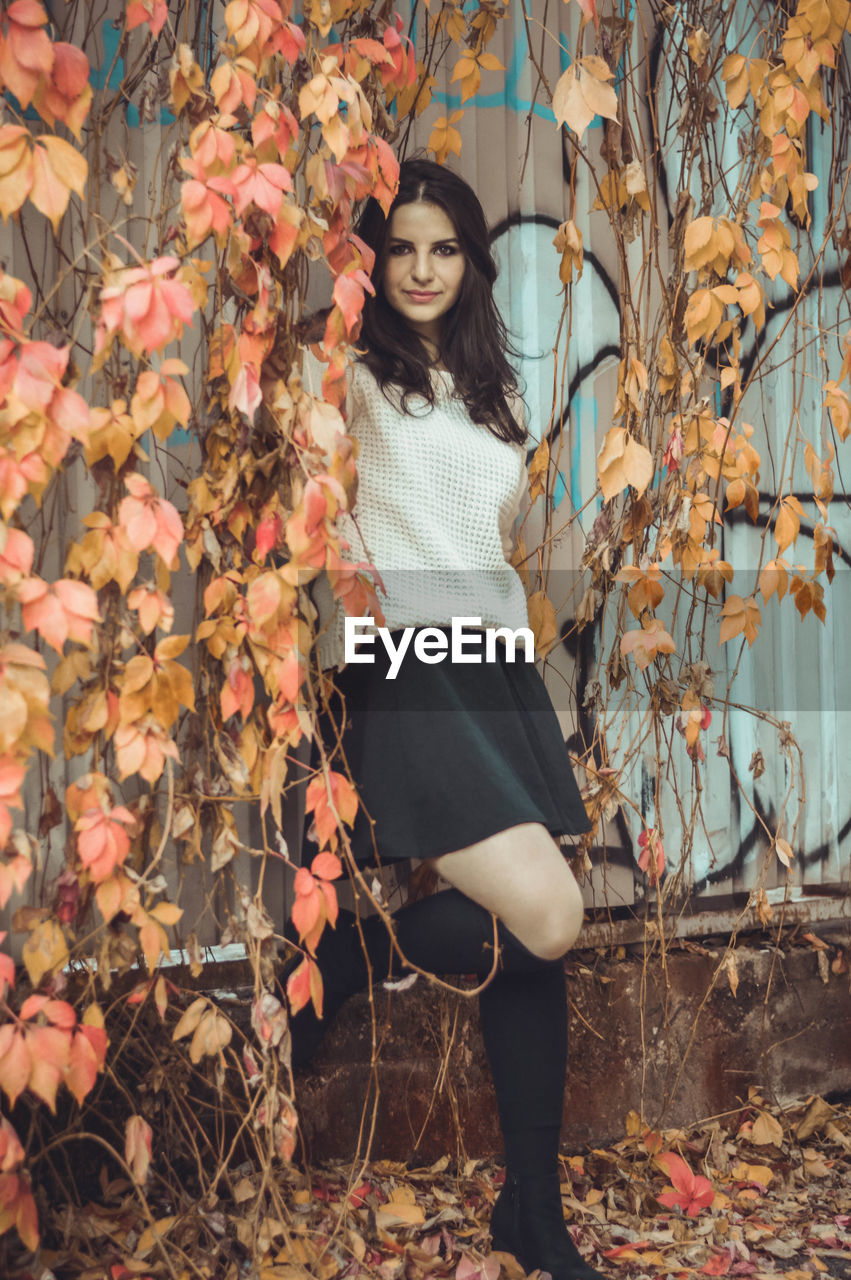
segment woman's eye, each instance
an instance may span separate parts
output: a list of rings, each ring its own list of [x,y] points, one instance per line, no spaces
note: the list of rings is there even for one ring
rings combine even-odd
[[[405,254],[409,251],[409,246],[402,244],[396,244],[390,247],[389,252],[391,256],[401,256]]]
[[[459,252],[458,246],[454,245],[442,245],[437,248],[436,252],[441,256],[453,256]]]

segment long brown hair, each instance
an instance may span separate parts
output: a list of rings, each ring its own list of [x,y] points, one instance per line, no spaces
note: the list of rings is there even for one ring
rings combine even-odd
[[[489,249],[488,226],[480,203],[470,185],[446,167],[422,158],[402,162],[398,191],[387,217],[378,202],[370,198],[359,222],[358,234],[377,254],[373,276],[377,294],[366,299],[359,345],[366,347],[362,358],[383,388],[401,388],[403,408],[409,395],[415,394],[434,404],[430,357],[420,337],[388,303],[381,288],[389,220],[395,210],[408,203],[425,202],[439,206],[451,220],[467,263],[458,300],[446,315],[441,343],[441,358],[474,422],[481,424],[501,439],[523,445],[527,433],[512,411],[511,400],[518,396],[517,377],[506,356],[514,353],[492,294],[497,271]]]

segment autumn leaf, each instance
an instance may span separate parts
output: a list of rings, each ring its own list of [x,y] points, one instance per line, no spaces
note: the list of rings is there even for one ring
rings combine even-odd
[[[823,599],[823,588],[821,584],[809,577],[794,575],[789,585],[790,594],[795,599],[795,603],[802,619],[812,610],[823,624],[826,618],[826,610]]]
[[[179,359],[166,359],[158,371],[144,370],[138,377],[130,408],[133,421],[142,430],[152,429],[157,438],[162,441],[167,440],[176,422],[185,427],[188,423],[192,411],[188,395],[175,377],[189,374],[189,368]]]
[[[228,1019],[216,1009],[209,1007],[201,1017],[195,1030],[189,1049],[190,1060],[197,1065],[204,1056],[216,1056],[230,1043],[232,1036],[232,1027]]]
[[[129,0],[126,11],[126,30],[130,31],[145,23],[149,26],[151,34],[155,37],[159,35],[166,21],[168,12],[166,0]]]
[[[358,805],[357,795],[348,780],[338,772],[330,770],[327,779],[322,775],[315,776],[308,785],[306,796],[306,813],[313,813],[320,846],[330,845],[332,851],[336,849],[338,841],[337,834],[338,823],[342,822],[349,826],[353,825]]]
[[[578,59],[582,72],[581,76],[574,63],[561,76],[553,92],[552,109],[559,127],[566,124],[579,138],[597,115],[617,121],[617,98],[613,87],[605,82],[614,77],[604,60],[592,55]]]
[[[123,530],[132,549],[137,553],[152,548],[169,567],[173,565],[178,548],[184,537],[184,525],[175,507],[156,492],[143,475],[132,473],[124,477],[124,483],[130,494],[120,504],[118,514],[118,525]]]
[[[54,232],[58,231],[59,223],[67,207],[72,190],[83,198],[88,174],[88,165],[84,156],[68,142],[55,136],[46,135],[36,140],[32,154],[32,186],[29,194],[32,202],[52,223]]]
[[[750,647],[754,642],[761,622],[760,609],[753,596],[744,599],[737,595],[732,595],[726,600],[722,610],[719,644],[725,643],[743,633]]]
[[[125,1160],[136,1183],[141,1186],[145,1184],[152,1156],[152,1131],[150,1125],[140,1115],[133,1115],[127,1118],[125,1126]]]
[[[310,957],[306,957],[289,976],[286,987],[288,1003],[293,1014],[297,1013],[311,1001],[317,1017],[322,1018],[323,998],[323,990],[321,973],[318,965]]]
[[[95,356],[104,358],[114,337],[120,335],[131,353],[138,355],[157,351],[182,334],[184,324],[191,324],[196,307],[191,291],[182,276],[182,268],[178,258],[166,255],[138,267],[125,267],[112,272],[100,294],[100,311],[95,340]]]
[[[481,82],[481,70],[505,70],[503,64],[492,54],[479,52],[474,49],[465,49],[454,67],[451,82],[455,83],[461,81],[461,98],[462,104],[477,93]]]
[[[753,1123],[750,1139],[755,1146],[771,1145],[781,1149],[783,1142],[783,1129],[779,1122],[768,1112],[760,1111]],[[787,842],[778,840],[776,845],[779,857],[781,843],[791,853]],[[789,861],[784,864],[790,866]]]
[[[660,620],[651,617],[644,619],[641,630],[627,630],[621,638],[620,651],[625,656],[631,654],[640,669],[645,670],[657,655],[674,653],[676,649],[674,641],[664,628]]]
[[[710,1206],[713,1202],[715,1194],[710,1182],[704,1177],[694,1174],[682,1157],[672,1152],[667,1152],[655,1157],[655,1161],[669,1176],[673,1185],[672,1189],[656,1196],[659,1202],[667,1207],[679,1207],[690,1217],[696,1217],[701,1210]]]
[[[783,558],[777,558],[766,563],[760,573],[758,587],[762,595],[765,602],[776,592],[780,601],[787,592],[789,564]]]
[[[48,24],[48,17],[39,0],[14,0],[1,16],[8,21],[5,38],[0,38],[0,78],[19,101],[21,107],[26,108],[34,97],[40,78],[49,76],[53,66],[54,54],[52,43],[46,31],[41,29]]]
[[[559,271],[559,277],[563,285],[570,285],[575,270],[577,280],[581,279],[583,267],[583,244],[581,232],[573,220],[562,223],[553,241],[553,245],[562,256]]]
[[[202,1017],[209,1007],[209,1002],[206,997],[200,996],[193,1001],[182,1014],[172,1034],[172,1039],[176,1041],[194,1033]]]
[[[527,600],[527,608],[529,620],[535,639],[535,649],[538,656],[545,659],[557,641],[558,633],[554,606],[547,595],[542,589],[531,594]]]
[[[53,65],[48,77],[40,79],[34,97],[34,104],[39,113],[49,126],[53,127],[58,120],[65,124],[78,139],[82,141],[82,128],[89,111],[93,95],[92,87],[89,81],[91,68],[87,57],[83,50],[71,44],[55,40],[53,44]]]
[[[127,608],[138,612],[140,627],[145,635],[149,635],[158,627],[166,632],[171,632],[174,620],[174,605],[167,595],[151,584],[146,584],[131,591],[127,598]]]
[[[851,432],[851,396],[832,379],[824,383],[825,398],[824,405],[829,410],[832,422],[841,440],[846,440]]]
[[[797,538],[800,530],[800,520],[805,514],[804,508],[798,499],[792,495],[788,495],[781,501],[780,510],[775,520],[774,531],[774,537],[778,545],[778,551],[781,555]]]
[[[55,919],[48,918],[35,925],[22,947],[22,957],[34,989],[38,987],[44,977],[64,967],[68,960],[69,953],[66,940],[61,928]]]
[[[616,577],[617,581],[631,584],[627,597],[629,608],[637,620],[645,610],[653,611],[664,597],[664,589],[660,580],[661,570],[659,564],[650,564],[645,568],[629,566],[619,571]]]
[[[638,861],[639,868],[649,876],[651,884],[657,884],[665,868],[665,855],[662,839],[657,831],[645,829],[639,834],[638,844],[641,851]]]
[[[538,497],[545,494],[550,461],[549,441],[544,437],[537,446],[528,469],[529,487],[529,503],[534,503]]]
[[[125,806],[115,806],[108,812],[101,809],[88,810],[77,819],[74,826],[77,836],[77,848],[80,859],[95,884],[108,878],[118,866],[122,865],[129,853],[130,843],[129,834],[136,828],[136,818]]]
[[[652,480],[654,468],[652,456],[649,450],[641,444],[624,428],[615,427],[608,431],[598,455],[598,476],[605,501],[610,500],[631,484],[640,498]]]
[[[434,123],[427,145],[427,149],[434,154],[435,160],[441,164],[445,163],[450,153],[460,156],[462,144],[461,135],[454,126],[461,120],[464,114],[463,110],[458,109],[446,116],[440,116]]]
[[[295,900],[291,912],[291,918],[299,933],[299,937],[313,954],[326,922],[335,927],[338,914],[337,894],[330,882],[342,874],[342,866],[338,857],[327,851],[317,855],[310,868],[300,867],[296,873],[294,883]]]

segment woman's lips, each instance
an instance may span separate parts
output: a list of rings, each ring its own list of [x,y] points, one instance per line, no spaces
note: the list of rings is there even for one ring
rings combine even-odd
[[[437,292],[406,291],[406,295],[412,302],[426,303],[431,301],[438,296]]]

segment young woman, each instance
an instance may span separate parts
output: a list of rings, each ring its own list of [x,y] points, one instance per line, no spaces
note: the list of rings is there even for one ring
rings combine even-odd
[[[375,298],[368,301],[348,398],[349,431],[359,440],[357,507],[345,530],[353,560],[370,560],[381,574],[386,625],[398,647],[406,628],[416,628],[419,639],[392,665],[380,640],[365,642],[335,679],[344,699],[347,726],[343,746],[363,804],[351,840],[358,863],[425,858],[451,888],[410,904],[394,914],[395,948],[380,918],[343,918],[324,933],[316,955],[324,980],[325,1016],[320,1024],[308,1008],[292,1020],[294,1065],[309,1061],[330,1018],[348,996],[367,984],[368,966],[377,981],[400,969],[399,954],[428,973],[494,975],[479,998],[482,1031],[494,1081],[506,1153],[507,1177],[492,1214],[493,1246],[514,1254],[526,1269],[542,1268],[559,1280],[596,1280],[566,1231],[560,1196],[558,1150],[566,1071],[567,1035],[563,956],[576,939],[583,918],[580,892],[554,836],[587,830],[587,821],[555,713],[533,664],[498,640],[487,662],[480,629],[529,627],[522,584],[506,558],[525,485],[524,426],[515,376],[506,359],[506,331],[492,299],[495,275],[483,210],[470,187],[450,171],[424,159],[402,164],[399,190],[387,219],[376,202],[369,203],[358,232],[375,251]],[[331,619],[320,649],[326,667],[344,663],[343,618]],[[452,620],[467,619],[467,643],[452,660]]]

